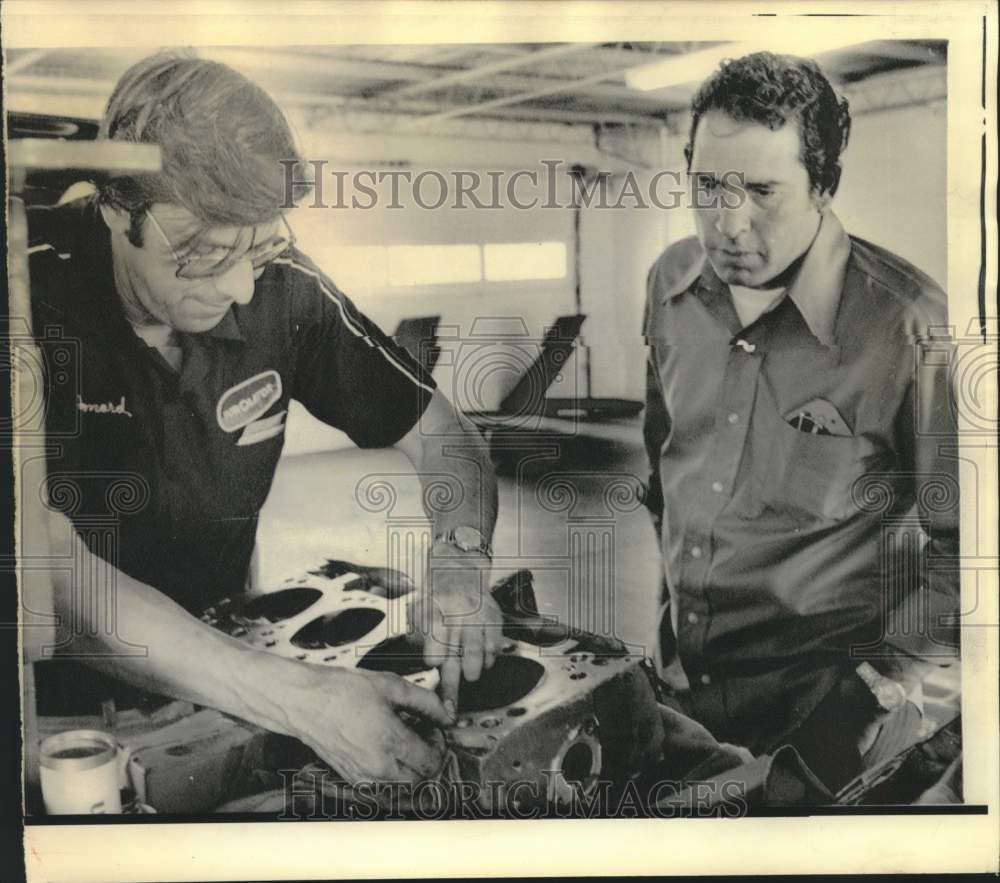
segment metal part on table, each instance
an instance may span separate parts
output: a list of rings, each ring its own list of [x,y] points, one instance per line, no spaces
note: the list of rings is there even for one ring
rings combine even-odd
[[[233,719],[213,709],[203,709],[163,727],[128,735],[120,735],[119,740],[128,756],[128,773],[138,801],[160,813],[187,813],[211,811],[220,803],[233,797],[232,789],[248,746],[259,730],[250,725]]]
[[[461,683],[457,723],[444,734],[455,758],[451,773],[444,777],[473,783],[479,804],[487,810],[543,803],[561,803],[592,794],[602,780],[619,788],[661,757],[664,732],[645,660],[612,641],[560,628],[539,628],[530,586],[530,574],[520,573],[521,583],[493,593],[496,598],[505,595],[518,605],[506,618],[501,656],[477,681]],[[264,651],[314,664],[392,672],[431,690],[438,685],[438,671],[426,667],[418,644],[409,637],[405,604],[411,597],[381,598],[373,570],[341,562],[331,562],[288,578],[272,590],[222,602],[207,610],[202,620]]]

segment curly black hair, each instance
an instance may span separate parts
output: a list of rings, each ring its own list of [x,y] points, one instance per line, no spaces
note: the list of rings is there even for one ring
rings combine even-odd
[[[758,52],[736,59],[724,60],[717,71],[700,86],[692,102],[692,116],[689,139],[684,152],[689,169],[697,126],[702,115],[713,110],[722,111],[737,121],[759,123],[775,131],[793,119],[798,126],[802,147],[802,161],[808,173],[812,191],[819,195],[835,195],[841,175],[840,157],[848,142],[851,124],[848,100],[837,95],[815,61],[788,55],[778,55],[768,52]]]

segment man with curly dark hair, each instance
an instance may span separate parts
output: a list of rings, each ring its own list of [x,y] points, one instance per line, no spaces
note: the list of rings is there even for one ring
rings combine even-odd
[[[717,737],[764,753],[790,742],[833,790],[919,739],[921,682],[935,666],[951,664],[957,654],[956,629],[945,625],[958,608],[958,462],[944,454],[956,438],[947,375],[946,297],[934,281],[895,254],[845,232],[831,208],[850,131],[850,112],[814,61],[762,52],[726,62],[699,89],[693,100],[690,139],[685,149],[697,235],[667,247],[649,274],[645,332],[650,347],[645,437],[652,472],[648,502],[660,534],[667,591],[661,628],[665,656],[675,652],[690,683],[690,711]]]

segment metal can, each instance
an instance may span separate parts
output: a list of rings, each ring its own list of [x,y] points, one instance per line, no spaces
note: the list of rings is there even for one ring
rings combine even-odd
[[[40,743],[41,787],[47,814],[88,814],[121,813],[119,748],[112,734],[98,730],[71,730],[48,737]]]

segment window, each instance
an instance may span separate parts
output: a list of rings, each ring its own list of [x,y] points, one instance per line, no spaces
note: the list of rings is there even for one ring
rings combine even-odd
[[[317,249],[304,248],[343,290],[348,291],[375,288],[427,286],[476,283],[564,279],[567,275],[567,248],[564,242],[513,243],[367,246],[329,246]]]
[[[456,245],[408,245],[392,246],[388,247],[389,284],[393,286],[406,286],[479,282],[482,278],[480,260],[480,246],[473,244]]]
[[[505,281],[528,280],[561,279],[567,275],[567,266],[566,245],[562,242],[533,242],[529,243],[497,243],[484,245],[484,276],[487,281]]]
[[[341,246],[326,248],[316,255],[316,260],[340,288],[346,291],[365,288],[382,287],[387,284],[387,265],[386,248],[378,246]]]

